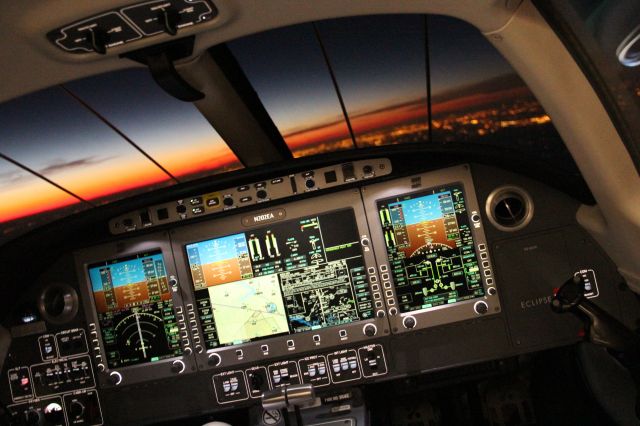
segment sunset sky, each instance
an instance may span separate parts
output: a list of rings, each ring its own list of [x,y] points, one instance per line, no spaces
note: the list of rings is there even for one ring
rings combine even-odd
[[[240,163],[219,135],[193,105],[176,100],[162,91],[143,67],[67,83],[66,87],[114,125],[174,176],[175,181],[59,86],[1,104],[0,152],[39,173],[83,199],[95,204],[218,172],[240,168]],[[426,34],[424,16],[395,15],[336,19],[315,24],[326,49],[354,131],[356,142],[368,133],[405,124],[419,123],[423,128],[427,126],[427,77],[424,36],[428,35],[433,112],[450,112],[491,101],[513,98],[517,91],[488,93],[460,92],[451,100],[442,96],[513,71],[477,29],[453,18],[430,16]],[[330,149],[345,149],[353,147],[331,78],[312,24],[303,24],[250,36],[230,42],[229,46],[294,155],[313,153],[313,146],[326,146]],[[41,212],[79,204],[79,200],[8,162],[0,158],[0,193],[4,196],[0,211],[0,224]]]

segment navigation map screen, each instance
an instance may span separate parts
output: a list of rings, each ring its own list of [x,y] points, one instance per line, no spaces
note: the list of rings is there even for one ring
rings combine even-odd
[[[111,368],[127,366],[156,361],[181,355],[178,329],[162,253],[159,250],[89,265],[89,274],[106,354],[107,365]]]
[[[302,332],[372,318],[373,309],[358,231],[353,210],[344,210],[277,223],[250,231],[186,245],[186,250],[193,280],[197,305],[207,349],[251,341],[272,336]]]
[[[400,311],[405,312],[426,309],[484,296],[484,290],[473,238],[469,223],[462,185],[454,184],[442,188],[432,189],[377,201],[377,205],[391,270],[394,280]]]

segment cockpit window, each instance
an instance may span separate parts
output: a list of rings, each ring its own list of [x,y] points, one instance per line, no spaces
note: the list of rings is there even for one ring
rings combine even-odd
[[[638,169],[640,170],[640,86],[640,3],[636,0],[555,0],[535,2],[578,60],[607,108]]]
[[[268,31],[227,43],[295,157],[343,149],[413,142],[418,143],[475,142],[540,153],[565,149],[547,114],[512,68],[478,30],[466,23],[451,17],[415,15],[388,15],[343,18],[304,24]]]
[[[3,238],[10,238],[29,228],[11,222],[36,214],[28,223],[47,222],[46,214],[56,219],[75,210],[64,207],[72,204],[95,206],[147,191],[208,175],[236,169],[242,165],[217,133],[193,105],[175,100],[161,90],[144,69],[122,71],[86,79],[48,89],[0,104],[0,114],[4,122],[0,129],[0,153],[6,163],[0,186],[3,199],[11,199],[17,183],[38,189],[33,191],[21,190],[20,207],[3,203],[3,209],[11,209],[0,215],[0,228]]]

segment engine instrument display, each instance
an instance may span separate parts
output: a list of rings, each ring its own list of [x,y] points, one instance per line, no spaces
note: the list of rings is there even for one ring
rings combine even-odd
[[[181,355],[179,333],[163,257],[160,250],[157,250],[89,265],[88,269],[99,323],[105,348],[107,365],[111,368],[121,367],[156,361]]]
[[[378,211],[400,311],[407,312],[432,308],[437,306],[455,303],[484,296],[484,289],[466,206],[464,192],[461,184],[453,184],[394,197],[377,201]]]
[[[353,209],[347,209],[278,223],[245,232],[185,245],[192,276],[198,312],[207,349],[247,342],[271,336],[289,334],[349,323],[373,317],[373,308],[358,230]]]

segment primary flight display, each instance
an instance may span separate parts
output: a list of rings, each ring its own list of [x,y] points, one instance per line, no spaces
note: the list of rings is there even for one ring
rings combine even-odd
[[[105,348],[107,365],[111,368],[121,367],[156,361],[180,355],[179,333],[163,257],[160,249],[89,265],[88,269],[99,323]]]
[[[458,184],[454,184],[384,199],[377,202],[379,217],[383,231],[389,263],[401,312],[406,312],[433,308],[441,305],[457,303],[466,300],[484,296],[484,290],[462,186]]]
[[[372,318],[373,309],[358,230],[353,209],[348,209],[285,221],[249,231],[189,244],[186,248],[202,330],[207,349],[251,341],[270,336],[302,332]]]

